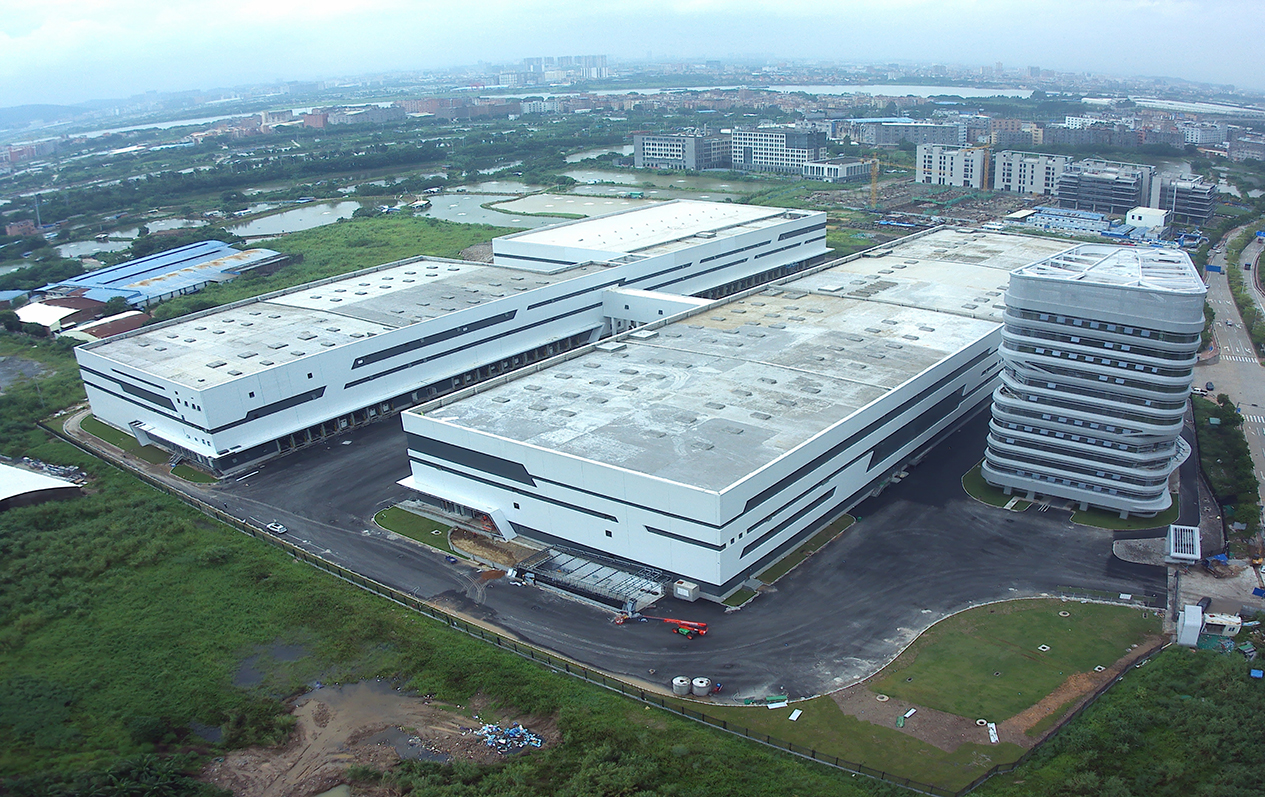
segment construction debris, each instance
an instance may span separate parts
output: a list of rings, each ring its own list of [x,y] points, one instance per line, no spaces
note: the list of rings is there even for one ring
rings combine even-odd
[[[543,739],[520,725],[516,723],[508,728],[493,724],[484,725],[475,733],[484,739],[486,745],[502,754],[509,754],[518,752],[528,747],[540,748],[543,743]]]

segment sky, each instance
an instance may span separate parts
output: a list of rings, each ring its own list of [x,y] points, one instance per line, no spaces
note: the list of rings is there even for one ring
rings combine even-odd
[[[317,80],[344,76],[468,65],[481,61],[507,63],[538,55],[603,54],[622,59],[702,59],[707,58],[824,59],[851,62],[909,62],[1028,67],[1119,75],[1161,75],[1265,90],[1265,50],[1254,41],[1264,16],[1260,0],[864,0],[461,0],[376,0],[364,3],[341,0],[12,0],[0,15],[0,107],[40,103],[71,104],[92,99],[121,98],[147,91],[206,89],[280,80]]]

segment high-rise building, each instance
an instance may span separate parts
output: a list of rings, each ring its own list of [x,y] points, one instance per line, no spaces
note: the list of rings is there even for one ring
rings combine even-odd
[[[1062,155],[1053,155],[1006,150],[996,155],[993,173],[993,190],[1048,196],[1054,195],[1057,191],[1058,181],[1065,168],[1071,161],[1070,157]]]
[[[734,130],[731,136],[731,163],[735,169],[802,174],[805,162],[823,160],[826,156],[826,133],[819,131],[806,131],[789,128],[762,128],[754,130]]]
[[[988,157],[988,149],[979,147],[964,148],[932,144],[920,144],[916,151],[916,182],[926,184],[971,187],[979,189],[987,188],[985,176],[987,171]]]
[[[1075,501],[1081,508],[1098,507],[1128,515],[1156,513],[1170,507],[1169,478],[1191,451],[1180,435],[1203,325],[1204,285],[1188,256],[1181,251],[1084,244],[1012,272],[1006,294],[1000,355],[1003,365],[1001,384],[993,393],[992,420],[982,472],[985,480],[1009,493],[1050,496]]]

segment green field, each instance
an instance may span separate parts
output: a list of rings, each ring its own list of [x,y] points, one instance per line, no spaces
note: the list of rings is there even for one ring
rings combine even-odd
[[[981,472],[981,465],[977,465],[962,476],[962,487],[972,497],[984,503],[998,507],[1005,507],[1015,496],[1007,495],[1002,490],[987,483],[984,479]],[[1014,511],[1024,511],[1032,504],[1025,500],[1019,500],[1014,507]]]
[[[157,464],[169,461],[171,454],[155,446],[142,446],[133,436],[114,428],[89,415],[82,419],[80,425],[83,430],[93,436],[141,459],[152,464]]]
[[[755,734],[764,734],[888,773],[899,778],[907,778],[949,789],[962,788],[995,764],[1015,761],[1024,751],[1014,744],[961,744],[952,754],[895,729],[871,723],[843,713],[831,697],[823,696],[780,709],[769,709],[762,707],[708,707],[706,713]],[[790,714],[796,708],[804,713],[794,722],[787,721]]]
[[[1180,513],[1180,494],[1175,491],[1172,495],[1172,505],[1166,510],[1151,517],[1134,516],[1121,519],[1119,513],[1096,509],[1078,510],[1073,513],[1072,521],[1078,524],[1113,530],[1137,530],[1168,526],[1176,521]]]
[[[1034,705],[1074,674],[1092,671],[1095,666],[1109,666],[1148,635],[1159,633],[1159,621],[1150,610],[1053,600],[1034,600],[984,606],[966,611],[939,623],[923,635],[872,684],[872,690],[971,719],[981,717],[998,723]],[[1049,645],[1050,651],[1039,651],[1040,645]],[[1060,617],[1061,610],[1069,613],[1069,617]]]
[[[209,286],[199,293],[170,300],[154,308],[153,315],[162,320],[314,281],[419,255],[457,258],[465,248],[517,230],[512,228],[450,223],[429,218],[390,215],[372,218],[350,219],[265,241],[251,242],[252,246],[272,249],[301,259],[268,276],[247,274],[229,282]]]
[[[385,529],[409,538],[446,553],[466,558],[466,555],[454,550],[449,544],[448,535],[450,524],[442,523],[398,507],[391,507],[377,512],[373,521]]]

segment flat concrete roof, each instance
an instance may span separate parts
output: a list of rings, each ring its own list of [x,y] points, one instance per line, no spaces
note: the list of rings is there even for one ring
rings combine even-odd
[[[204,389],[250,373],[258,373],[277,364],[435,318],[499,298],[553,284],[605,269],[605,265],[589,264],[550,274],[472,262],[422,258],[402,264],[361,271],[344,277],[306,285],[210,312],[149,327],[86,347],[101,356],[192,388]]]
[[[658,329],[637,331],[535,373],[510,377],[500,385],[417,408],[426,418],[705,489],[720,491],[1000,327],[1001,298],[1011,269],[1069,247],[1067,243],[1023,236],[939,231],[895,246],[884,258],[858,258],[738,299],[718,303]]]
[[[644,253],[647,249],[705,233],[714,233],[728,228],[765,220],[784,220],[788,209],[688,200],[676,200],[504,236],[499,240],[602,251],[618,254]]]
[[[1169,248],[1162,249],[1098,244],[1082,244],[1018,270],[1015,274],[1024,277],[1112,286],[1141,288],[1162,293],[1201,294],[1206,291],[1206,287],[1186,252]]]

